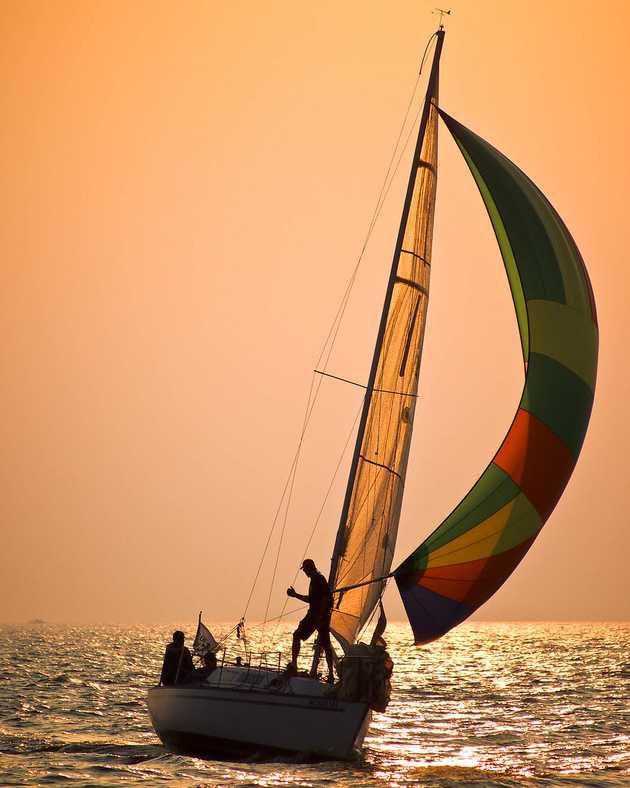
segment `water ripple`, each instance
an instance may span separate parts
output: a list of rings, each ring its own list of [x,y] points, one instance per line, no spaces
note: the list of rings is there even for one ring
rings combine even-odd
[[[69,783],[74,786],[136,785],[343,786],[581,785],[614,786],[630,785],[630,624],[502,624],[468,623],[430,646],[415,649],[407,625],[390,625],[387,641],[396,665],[394,690],[388,712],[374,717],[361,758],[350,764],[301,762],[298,757],[236,763],[174,755],[163,749],[152,731],[146,710],[146,691],[159,673],[161,654],[173,627],[90,627],[48,626],[0,628],[0,772],[3,786]],[[290,641],[290,627],[281,630],[285,649]]]

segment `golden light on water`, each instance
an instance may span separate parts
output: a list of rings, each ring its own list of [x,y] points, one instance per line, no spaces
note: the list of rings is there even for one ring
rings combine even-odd
[[[409,626],[390,623],[386,635],[394,666],[392,699],[385,713],[374,714],[361,757],[351,763],[303,761],[299,756],[239,763],[174,755],[163,749],[150,727],[146,706],[146,689],[158,679],[163,648],[174,628],[44,627],[37,630],[0,628],[0,675],[11,673],[13,683],[0,682],[0,705],[14,710],[0,721],[0,747],[10,754],[7,775],[39,784],[64,775],[82,775],[90,785],[110,784],[114,774],[125,784],[162,785],[166,779],[190,786],[247,785],[292,786],[331,784],[345,788],[360,786],[450,786],[461,784],[509,786],[590,783],[621,787],[630,781],[630,736],[626,727],[630,686],[630,624],[466,623],[441,640],[419,649],[412,645]],[[293,624],[279,626],[277,646],[288,652]],[[262,632],[253,625],[249,632],[254,648]],[[308,667],[311,652],[304,646],[301,666]],[[211,625],[216,635],[229,630],[230,626]]]

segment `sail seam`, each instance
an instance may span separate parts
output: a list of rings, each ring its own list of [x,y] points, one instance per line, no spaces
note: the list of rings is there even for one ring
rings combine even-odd
[[[426,258],[419,254],[413,251],[406,249],[401,249],[401,253],[409,254],[415,258],[419,259],[428,266],[429,266],[430,268],[431,264]]]
[[[373,461],[365,457],[364,455],[360,454],[359,457],[365,462],[387,470],[394,475],[400,479],[401,479],[401,475],[388,466],[384,465],[384,464]]]
[[[419,291],[428,297],[429,294],[427,289],[423,286],[418,283],[404,277],[397,276],[395,282],[406,285],[410,287]]]

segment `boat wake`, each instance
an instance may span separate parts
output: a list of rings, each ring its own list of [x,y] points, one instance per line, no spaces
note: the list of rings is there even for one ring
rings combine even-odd
[[[107,756],[125,764],[131,765],[163,757],[167,754],[161,745],[144,745],[125,742],[81,741],[66,742],[57,740],[36,739],[31,737],[3,736],[0,740],[0,754],[5,755],[24,756],[48,753],[63,753],[80,755]]]

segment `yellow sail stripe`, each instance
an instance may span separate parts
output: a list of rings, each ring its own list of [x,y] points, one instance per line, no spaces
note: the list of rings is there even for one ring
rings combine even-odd
[[[486,558],[492,555],[510,548],[522,542],[541,527],[541,519],[526,496],[520,493],[487,519],[447,544],[430,553],[427,565],[427,569]]]

